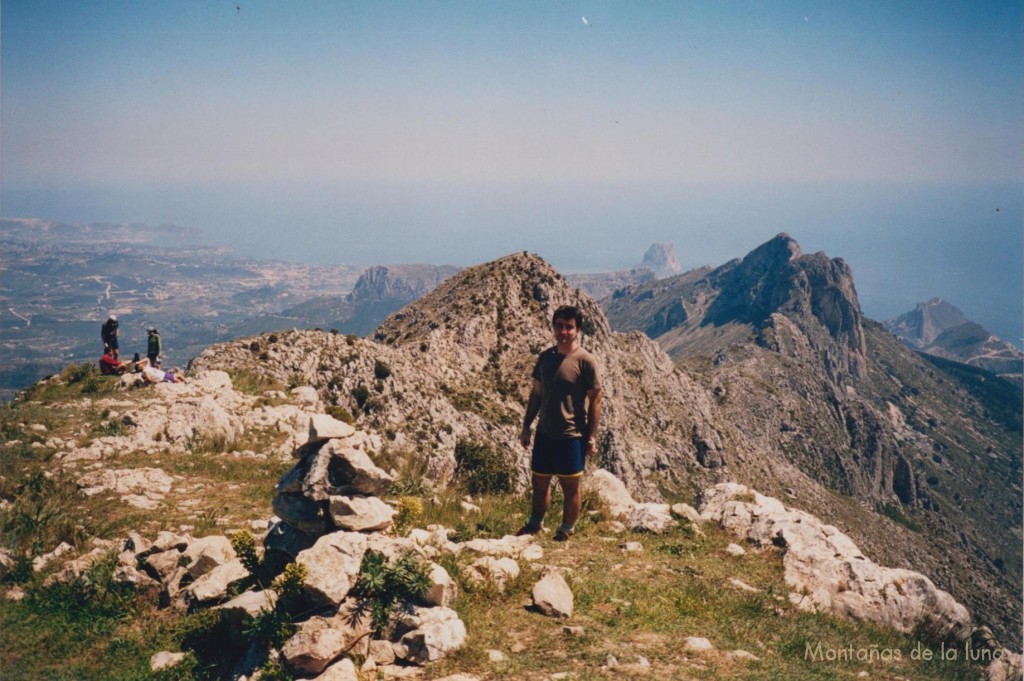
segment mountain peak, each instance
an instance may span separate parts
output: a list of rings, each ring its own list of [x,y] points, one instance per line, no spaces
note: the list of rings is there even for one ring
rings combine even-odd
[[[584,318],[583,331],[586,342],[605,342],[612,332],[603,311],[591,297],[569,285],[561,274],[539,256],[524,251],[467,269],[441,283],[436,289],[387,318],[376,331],[374,339],[393,345],[442,341],[453,343],[463,351],[486,357],[497,351],[499,356],[509,347],[542,345],[550,341],[550,318],[556,309],[564,305],[574,305],[580,309]]]
[[[643,260],[639,267],[646,267],[652,269],[660,279],[662,278],[679,274],[683,271],[674,251],[673,243],[653,243],[643,256]]]

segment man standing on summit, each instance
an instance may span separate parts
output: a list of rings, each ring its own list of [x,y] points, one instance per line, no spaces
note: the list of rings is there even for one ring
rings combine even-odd
[[[579,334],[583,319],[580,311],[574,306],[562,306],[555,311],[551,322],[556,345],[541,353],[533,371],[533,382],[520,439],[523,448],[529,448],[531,439],[531,425],[535,417],[540,416],[531,456],[532,512],[529,520],[516,535],[534,534],[541,531],[544,517],[550,504],[551,478],[556,475],[564,496],[563,521],[553,538],[557,541],[565,541],[571,536],[580,513],[582,496],[581,481],[586,457],[594,454],[596,433],[600,422],[601,386],[597,364],[594,357],[579,345]]]

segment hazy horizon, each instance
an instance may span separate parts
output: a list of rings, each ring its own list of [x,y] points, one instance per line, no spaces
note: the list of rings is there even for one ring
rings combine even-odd
[[[0,6],[2,215],[72,222],[174,223],[201,229],[209,243],[227,245],[238,255],[308,262],[476,264],[518,250],[535,251],[564,272],[613,270],[635,265],[652,241],[673,242],[684,267],[721,264],[785,230],[808,252],[821,250],[850,262],[865,312],[878,320],[897,315],[932,297],[946,298],[995,333],[1019,345],[1024,334],[1024,7],[1018,2],[692,2],[331,2],[197,1],[129,3],[107,0],[85,3],[7,0]]]

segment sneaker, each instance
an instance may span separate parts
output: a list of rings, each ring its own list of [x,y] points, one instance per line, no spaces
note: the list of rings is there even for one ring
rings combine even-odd
[[[567,541],[571,537],[573,533],[571,530],[567,531],[561,528],[559,528],[553,537],[554,541],[563,542]]]
[[[518,537],[521,536],[525,536],[534,535],[539,533],[543,531],[543,527],[534,527],[528,524],[524,524],[514,535]]]

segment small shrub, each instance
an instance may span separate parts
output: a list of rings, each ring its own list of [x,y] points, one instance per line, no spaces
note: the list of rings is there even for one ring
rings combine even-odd
[[[363,408],[369,398],[369,389],[364,385],[361,384],[352,389],[351,393],[359,408]]]
[[[403,535],[417,522],[422,518],[424,510],[422,500],[414,496],[404,496],[399,498],[397,503],[398,509],[393,521],[393,526],[397,535]]]
[[[456,443],[455,454],[456,463],[455,477],[463,483],[470,494],[504,494],[512,491],[514,474],[511,465],[489,444],[471,441],[461,440]]]
[[[233,535],[230,539],[231,545],[242,564],[251,575],[257,575],[260,570],[261,562],[256,550],[256,541],[252,534],[246,529]]]
[[[345,408],[335,405],[328,405],[325,409],[326,413],[336,419],[351,425],[355,420],[352,414]]]
[[[377,379],[382,380],[386,379],[391,376],[392,371],[388,364],[378,359],[375,361],[374,368],[374,374]]]
[[[430,586],[430,578],[425,566],[417,554],[409,552],[393,564],[389,564],[386,557],[381,553],[371,550],[364,555],[358,580],[352,591],[353,595],[366,601],[369,605],[374,628],[379,632],[386,628],[396,608],[420,598]]]
[[[105,421],[98,424],[91,429],[93,434],[100,437],[105,436],[126,436],[130,431],[129,427],[121,421],[115,420],[111,421]]]
[[[243,633],[248,640],[279,649],[296,631],[296,627],[288,613],[278,608],[268,610],[264,610],[254,617],[246,621],[243,627]]]

